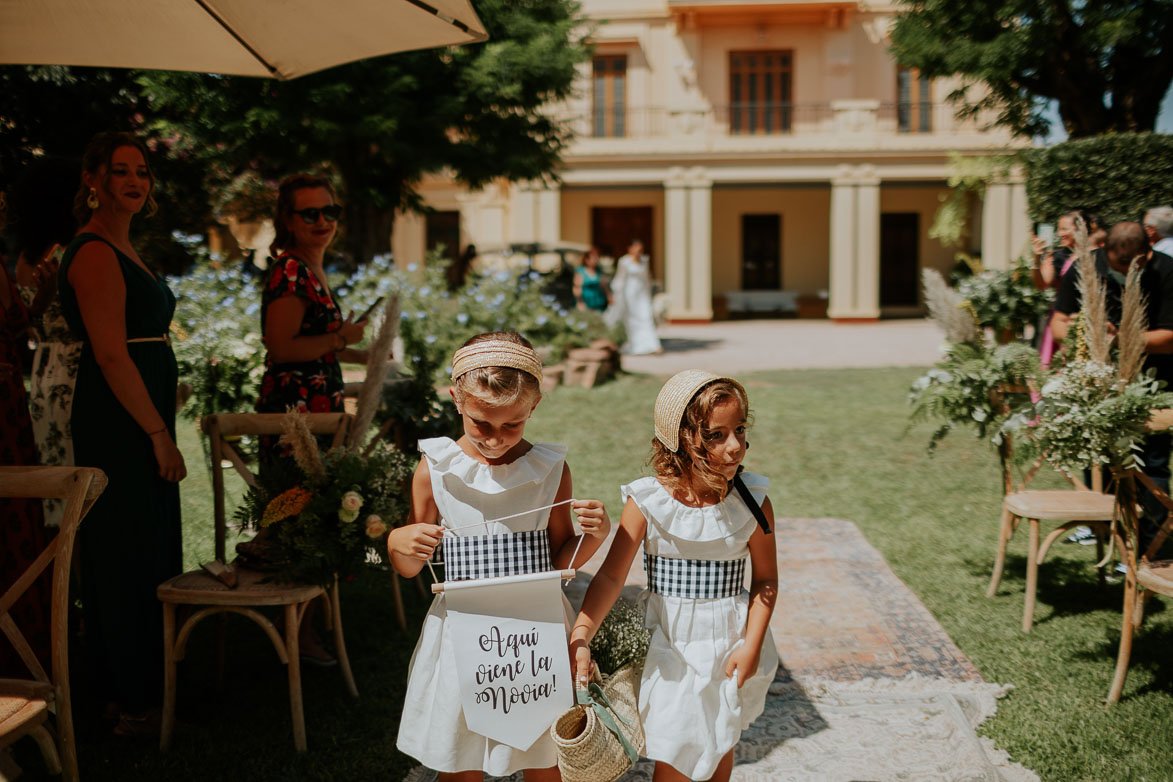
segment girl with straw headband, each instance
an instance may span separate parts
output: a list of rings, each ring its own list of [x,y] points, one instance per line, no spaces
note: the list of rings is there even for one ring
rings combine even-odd
[[[388,547],[394,568],[406,578],[418,574],[442,540],[446,580],[506,576],[576,567],[586,562],[607,536],[611,524],[602,501],[572,499],[571,473],[565,462],[565,446],[523,440],[525,425],[541,398],[542,365],[529,342],[515,332],[496,332],[473,337],[454,354],[452,365],[453,395],[465,432],[461,439],[435,438],[420,441],[421,460],[413,478],[410,522],[389,534]],[[413,654],[397,747],[439,773],[440,782],[480,782],[483,773],[504,777],[524,768],[528,782],[551,782],[559,779],[554,746],[547,733],[524,752],[471,732],[464,721],[455,671],[446,669],[454,654],[450,635],[445,630],[446,606],[443,592],[435,597]],[[570,516],[572,507],[584,534],[575,537]],[[489,550],[500,553],[487,558],[474,553]]]
[[[686,370],[671,378],[660,391],[655,407],[652,465],[657,475],[634,481],[620,489],[626,501],[615,538],[602,567],[592,581],[572,631],[570,648],[576,677],[584,682],[591,667],[589,643],[619,594],[641,541],[649,585],[644,597],[646,624],[652,631],[639,689],[639,710],[646,737],[646,756],[656,761],[655,780],[729,780],[739,736],[763,710],[767,691],[779,663],[769,624],[777,593],[777,570],[767,478],[740,470],[747,445],[748,398],[743,387],[733,379],[698,370]],[[751,568],[751,590],[742,588],[747,558]]]

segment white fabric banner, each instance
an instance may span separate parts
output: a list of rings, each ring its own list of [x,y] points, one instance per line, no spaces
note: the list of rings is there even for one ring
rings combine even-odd
[[[559,570],[511,577],[445,583],[447,623],[451,633],[465,721],[471,731],[521,750],[527,750],[573,702],[573,695]]]

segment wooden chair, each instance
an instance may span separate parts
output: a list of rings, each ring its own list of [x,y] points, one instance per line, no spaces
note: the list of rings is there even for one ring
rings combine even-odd
[[[1101,470],[1093,470],[1093,488],[1089,488],[1069,473],[1059,470],[1073,486],[1073,490],[1031,490],[1027,488],[1046,461],[1042,457],[1035,461],[1019,485],[1015,488],[1009,465],[1010,440],[1007,435],[1003,443],[1002,461],[1004,489],[999,535],[994,566],[986,597],[992,597],[996,593],[1004,567],[1007,545],[1023,519],[1028,519],[1029,533],[1025,595],[1022,632],[1030,632],[1033,622],[1039,567],[1053,542],[1076,526],[1087,525],[1096,533],[1097,563],[1103,560],[1103,542],[1108,532],[1115,505],[1115,495],[1103,493]],[[1043,521],[1060,523],[1040,545],[1040,525]],[[1099,568],[1102,584],[1104,578],[1102,564]]]
[[[177,664],[184,656],[186,644],[195,626],[211,615],[234,613],[247,617],[259,625],[272,642],[281,662],[287,665],[291,714],[295,748],[299,753],[307,749],[301,689],[299,642],[299,626],[309,605],[317,598],[328,597],[326,614],[332,626],[337,657],[348,692],[358,697],[344,642],[337,583],[328,591],[316,585],[264,582],[267,575],[236,566],[237,583],[232,589],[202,569],[184,573],[161,584],[156,592],[163,605],[165,654],[164,699],[160,741],[162,751],[170,747],[174,726]],[[228,460],[251,487],[257,481],[239,453],[224,438],[237,435],[281,435],[283,414],[220,414],[203,417],[200,425],[209,439],[214,497],[215,559],[227,563],[225,551],[226,525],[223,461]],[[354,417],[344,413],[305,414],[305,420],[314,435],[333,434],[332,447],[342,445]],[[260,606],[282,606],[284,613],[284,640],[270,619],[255,608]],[[199,607],[191,612],[176,631],[176,607],[180,605]],[[224,643],[221,635],[220,657],[222,662]]]
[[[50,774],[61,774],[70,782],[79,779],[71,709],[68,655],[68,616],[70,571],[74,544],[79,525],[107,484],[106,475],[99,469],[72,467],[28,467],[0,466],[0,498],[64,499],[64,515],[58,533],[46,548],[0,598],[0,628],[30,671],[33,679],[0,679],[0,749],[28,734],[38,743]],[[10,614],[10,609],[51,563],[53,567],[51,601],[51,675],[46,673]],[[46,726],[49,710],[56,712],[56,741]]]

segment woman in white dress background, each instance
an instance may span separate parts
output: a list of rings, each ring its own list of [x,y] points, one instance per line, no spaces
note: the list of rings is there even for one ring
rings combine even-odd
[[[643,251],[642,240],[635,239],[630,243],[627,253],[618,260],[615,275],[610,283],[614,301],[606,313],[609,324],[622,322],[626,331],[627,339],[621,350],[624,354],[639,355],[659,353],[663,349],[656,333],[653,312],[650,267],[650,261]]]

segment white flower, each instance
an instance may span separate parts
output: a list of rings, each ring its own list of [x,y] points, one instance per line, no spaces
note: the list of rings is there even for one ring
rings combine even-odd
[[[380,537],[387,532],[387,526],[378,515],[372,514],[367,517],[365,524],[366,530],[366,534],[369,538],[376,539]]]
[[[354,491],[348,491],[342,496],[341,506],[343,510],[356,513],[362,506],[364,500],[358,492]]]

